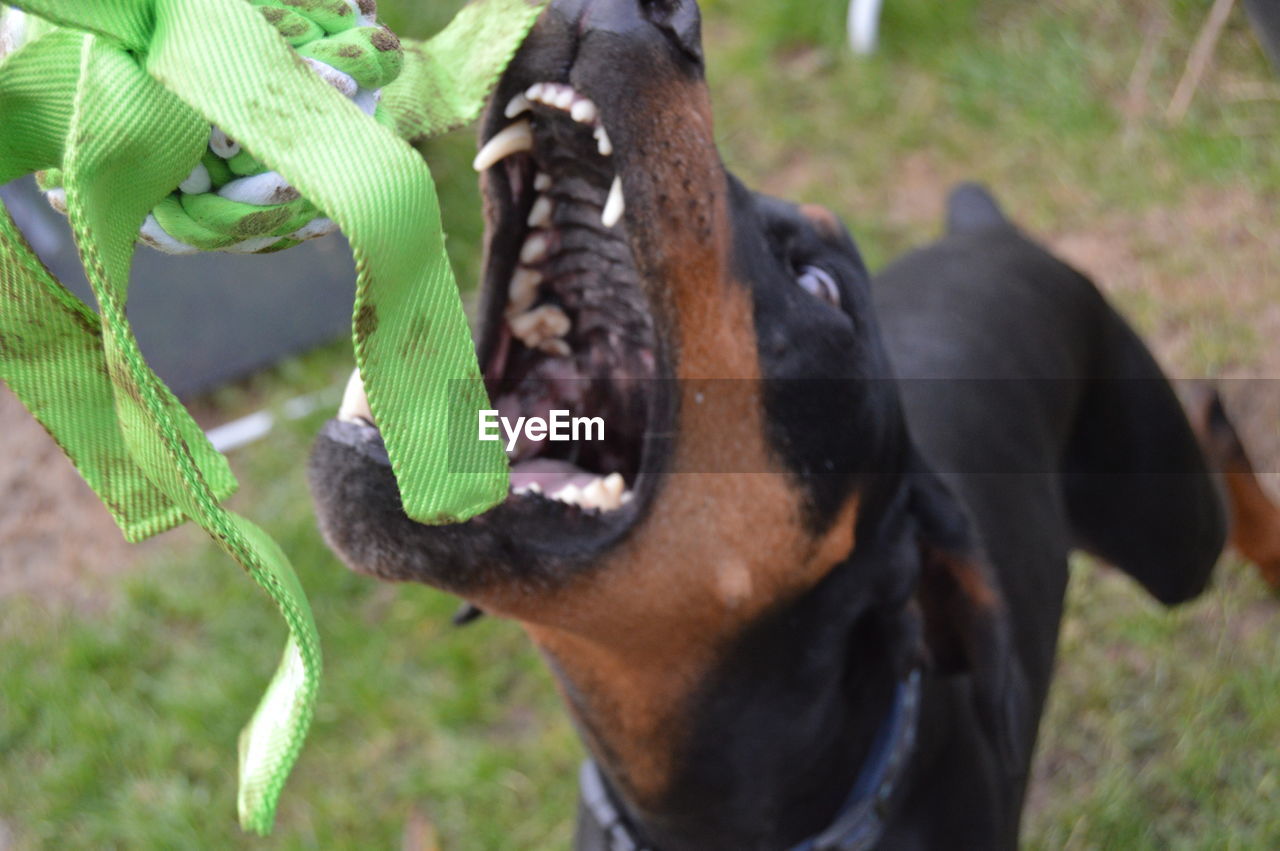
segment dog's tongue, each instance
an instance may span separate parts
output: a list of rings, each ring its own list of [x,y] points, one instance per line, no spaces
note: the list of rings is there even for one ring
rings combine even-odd
[[[544,494],[553,494],[572,484],[583,489],[598,477],[564,460],[534,458],[530,460],[519,462],[512,466],[510,475],[512,489],[517,492],[522,492],[536,484]]]

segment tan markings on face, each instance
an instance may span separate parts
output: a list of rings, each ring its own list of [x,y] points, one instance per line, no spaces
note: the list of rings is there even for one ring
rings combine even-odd
[[[736,469],[756,472],[693,472],[668,475],[646,521],[596,572],[576,587],[517,615],[581,700],[571,706],[595,753],[612,755],[608,768],[634,802],[656,805],[668,787],[679,757],[687,700],[717,658],[720,648],[769,607],[812,586],[852,552],[858,504],[851,498],[827,534],[814,537],[802,523],[802,495],[773,458],[765,437],[757,382],[732,382],[733,393],[708,393],[698,405],[699,382],[686,382],[674,466],[675,470]],[[739,288],[717,316],[732,317],[742,332],[724,336],[717,352],[738,358],[741,338],[752,335],[747,291]]]
[[[725,559],[714,566],[714,574],[715,586],[722,604],[731,612],[751,599],[754,586],[752,575],[748,564],[731,559]]]
[[[812,204],[805,204],[800,206],[799,210],[815,227],[824,238],[831,239],[838,238],[843,232],[844,228],[838,217],[830,210],[820,205]]]
[[[649,93],[653,108],[636,108],[649,124],[640,135],[655,142],[636,153],[626,182],[628,217],[639,267],[663,327],[672,335],[681,399],[671,468],[644,522],[598,566],[569,587],[547,597],[507,595],[484,603],[490,610],[520,620],[537,645],[551,658],[569,706],[597,757],[630,799],[641,806],[657,804],[670,784],[686,730],[688,700],[727,642],[770,607],[810,588],[853,550],[858,503],[851,498],[827,534],[814,535],[803,521],[803,494],[772,453],[766,437],[751,292],[730,273],[731,234],[727,202],[728,182],[713,142],[709,102],[702,86]]]

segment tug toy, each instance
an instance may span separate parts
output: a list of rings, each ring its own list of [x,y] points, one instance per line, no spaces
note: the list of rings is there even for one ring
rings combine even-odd
[[[431,172],[410,145],[473,120],[541,9],[538,0],[475,0],[429,42],[402,41],[377,23],[373,0],[27,0],[0,15],[0,184],[34,172],[51,202],[67,213],[99,311],[95,313],[60,284],[38,260],[6,212],[0,215],[0,377],[58,442],[133,542],[194,519],[271,595],[290,628],[283,660],[240,741],[239,814],[244,829],[269,833],[281,791],[312,718],[321,654],[309,605],[286,557],[261,528],[219,505],[237,487],[229,465],[143,359],[126,317],[128,277],[136,241],[173,253],[277,251],[338,228],[349,238],[358,274],[353,329],[356,359],[409,516],[427,524],[461,522],[499,503],[507,494],[507,462],[498,444],[468,441],[476,410],[488,405],[445,248]]]

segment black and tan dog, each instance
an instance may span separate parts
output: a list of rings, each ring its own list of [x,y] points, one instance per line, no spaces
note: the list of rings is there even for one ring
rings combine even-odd
[[[314,448],[311,479],[326,539],[353,568],[381,578],[429,583],[521,624],[546,655],[594,761],[584,770],[579,849],[715,850],[1015,847],[1031,752],[1052,669],[1070,550],[1081,546],[1128,572],[1164,603],[1187,601],[1204,589],[1237,509],[1236,540],[1280,582],[1280,516],[1257,488],[1237,440],[1212,400],[1202,408],[1205,451],[1150,354],[1088,281],[1022,236],[979,188],[953,194],[949,237],[894,264],[872,284],[850,236],[830,213],[754,195],[725,171],[714,145],[696,6],[691,0],[555,0],[508,72],[483,127],[480,157],[489,233],[480,355],[494,404],[512,418],[560,408],[606,419],[606,440],[573,444],[522,441],[513,451],[514,492],[501,507],[458,527],[423,527],[407,519],[358,384]]]

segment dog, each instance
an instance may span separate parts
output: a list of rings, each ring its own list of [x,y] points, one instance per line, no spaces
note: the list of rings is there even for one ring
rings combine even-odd
[[[553,0],[499,84],[482,125],[478,159],[487,226],[478,354],[494,407],[514,419],[565,409],[606,422],[604,440],[559,443],[516,435],[511,448],[513,490],[503,504],[460,526],[424,526],[407,519],[361,382],[353,380],[339,417],[325,425],[310,459],[310,481],[325,540],[352,569],[387,580],[420,582],[457,594],[482,611],[518,621],[545,655],[587,750],[576,839],[579,851],[1015,847],[1036,731],[1051,677],[1070,551],[1083,548],[1126,572],[1169,606],[1200,594],[1230,534],[1251,559],[1280,566],[1280,515],[1255,482],[1237,438],[1213,397],[1199,408],[1199,435],[1149,352],[1090,282],[1021,234],[984,189],[964,185],[949,200],[948,236],[870,277],[850,235],[831,211],[753,194],[724,169],[715,146],[697,9],[693,0]]]

